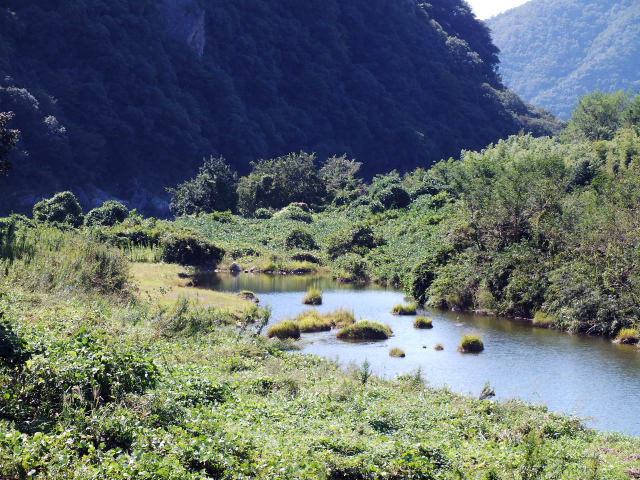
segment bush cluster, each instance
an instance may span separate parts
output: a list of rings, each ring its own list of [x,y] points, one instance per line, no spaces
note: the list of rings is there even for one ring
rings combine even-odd
[[[224,250],[216,246],[199,235],[195,233],[187,232],[175,232],[167,234],[162,238],[161,243],[162,252],[161,257],[164,262],[185,265],[200,266],[215,269],[224,256]]]
[[[55,194],[52,198],[44,199],[33,206],[33,217],[36,222],[46,222],[73,227],[78,227],[83,224],[84,218],[81,207],[76,197],[69,190]]]

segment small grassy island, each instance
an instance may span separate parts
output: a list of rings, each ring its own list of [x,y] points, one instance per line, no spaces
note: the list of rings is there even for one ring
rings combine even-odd
[[[419,329],[432,329],[433,327],[433,321],[431,318],[427,317],[418,317],[414,320],[413,327]]]
[[[311,287],[308,291],[303,298],[302,303],[306,305],[310,305],[317,306],[322,304],[322,293],[319,289]]]
[[[484,349],[484,345],[482,340],[480,336],[467,334],[463,336],[458,347],[458,351],[462,353],[481,353]]]
[[[407,305],[401,304],[395,305],[392,309],[392,314],[397,315],[415,315],[417,310],[417,305],[414,303],[412,303]]]
[[[389,350],[389,356],[397,358],[405,358],[406,354],[405,351],[397,347],[395,347]]]
[[[393,333],[390,327],[379,323],[367,320],[361,320],[340,330],[337,334],[337,338],[343,340],[359,341],[384,340],[388,339]]]

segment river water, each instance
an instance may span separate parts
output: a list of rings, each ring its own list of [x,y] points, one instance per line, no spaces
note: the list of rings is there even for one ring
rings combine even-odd
[[[640,349],[634,346],[616,345],[606,339],[572,335],[550,330],[533,328],[526,323],[488,316],[428,310],[420,313],[433,318],[434,329],[420,330],[413,328],[414,316],[395,316],[390,314],[391,308],[405,300],[402,292],[377,286],[358,287],[338,284],[328,277],[215,274],[206,279],[206,286],[221,291],[234,292],[251,289],[260,299],[260,305],[272,307],[271,325],[309,309],[300,302],[310,285],[323,289],[323,304],[316,309],[323,313],[343,307],[353,311],[357,319],[369,319],[390,325],[395,335],[382,342],[352,343],[336,340],[334,331],[301,335],[302,352],[337,360],[343,365],[360,364],[366,359],[371,363],[374,375],[390,378],[421,369],[429,385],[438,387],[447,386],[453,391],[477,396],[487,380],[495,390],[497,399],[519,398],[531,403],[546,405],[550,410],[578,416],[584,419],[586,424],[599,430],[620,432],[640,437]],[[478,355],[460,354],[456,349],[461,337],[468,332],[482,335],[486,350]],[[406,358],[391,358],[388,353],[391,347],[401,347],[406,353]],[[433,350],[438,342],[444,346],[444,351]]]

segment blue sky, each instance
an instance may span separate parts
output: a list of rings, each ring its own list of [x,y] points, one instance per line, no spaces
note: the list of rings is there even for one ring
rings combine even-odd
[[[524,4],[528,0],[467,0],[473,9],[477,17],[484,19],[491,17],[511,8]]]

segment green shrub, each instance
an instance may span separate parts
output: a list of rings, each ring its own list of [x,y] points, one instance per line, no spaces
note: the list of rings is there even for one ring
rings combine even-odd
[[[337,328],[343,328],[347,326],[351,325],[355,323],[355,317],[352,311],[348,310],[344,308],[341,308],[328,313],[324,316],[331,322],[332,327]]]
[[[626,344],[635,344],[639,343],[640,339],[640,335],[637,329],[630,328],[620,330],[615,339],[615,343]]]
[[[435,278],[435,269],[431,261],[426,261],[417,265],[413,270],[410,291],[411,295],[419,305],[425,305],[427,301],[427,292],[431,286]]]
[[[433,328],[433,323],[431,318],[425,317],[417,317],[414,322],[414,328],[421,329],[429,329]]]
[[[167,188],[171,196],[169,207],[170,211],[176,216],[215,212],[220,211],[235,210],[238,202],[237,186],[238,182],[237,175],[226,162],[223,157],[218,158],[212,157],[205,159],[198,172],[197,176],[182,183],[175,188]]]
[[[65,191],[56,194],[52,197],[48,199],[44,199],[34,205],[33,210],[33,218],[38,222],[47,222],[74,227],[78,227],[82,225],[84,219],[81,207],[73,193],[69,191]]]
[[[535,313],[532,324],[536,327],[543,328],[549,328],[557,319],[553,316],[540,311]]]
[[[318,312],[314,310],[310,311],[304,312],[297,316],[294,320],[302,333],[307,333],[325,331],[329,331],[332,327],[332,323],[330,319],[323,316]]]
[[[463,353],[478,353],[484,350],[484,345],[482,340],[480,336],[474,335],[464,335],[461,340],[457,350]]]
[[[287,219],[304,222],[305,223],[311,223],[313,219],[312,218],[311,214],[307,212],[295,204],[292,204],[288,206],[275,213],[272,218],[277,219]]]
[[[104,202],[102,206],[89,211],[85,218],[85,226],[112,226],[122,222],[127,218],[129,211],[126,206],[119,202],[112,200]]]
[[[391,313],[395,315],[415,315],[417,310],[417,304],[413,303],[408,305],[399,304],[395,305],[392,310]]]
[[[389,350],[389,356],[397,358],[403,358],[406,356],[405,352],[401,349],[397,347],[395,347]]]
[[[327,253],[331,259],[335,259],[340,256],[350,252],[364,255],[381,243],[379,239],[375,236],[371,227],[363,224],[356,225],[339,231],[330,236],[327,240]]]
[[[387,340],[393,333],[390,327],[378,323],[367,320],[363,320],[343,328],[337,334],[337,338],[344,340]]]
[[[3,319],[3,313],[0,311],[0,366],[4,365],[11,367],[22,364],[28,359],[29,355],[26,343],[22,338],[15,333],[12,325]]]
[[[282,322],[269,328],[267,332],[267,337],[271,338],[275,337],[281,340],[288,339],[286,338],[296,339],[300,338],[300,330],[298,325],[294,321],[286,320]]]
[[[437,344],[434,346],[434,350],[439,351],[440,351],[444,350],[444,346],[441,344]]]
[[[243,290],[237,294],[239,297],[249,301],[251,301],[255,303],[259,303],[259,299],[255,294],[254,292],[246,290]]]
[[[311,287],[303,298],[302,303],[308,305],[322,305],[322,293],[318,288]]]
[[[307,252],[297,252],[293,254],[291,258],[296,261],[312,263],[317,264],[321,264],[322,262],[318,257],[311,253]]]
[[[199,235],[191,232],[182,232],[180,233],[172,233],[164,236],[161,241],[162,252],[161,257],[164,262],[169,263],[175,263],[183,265],[204,266],[215,269],[224,256],[224,250],[216,246]]]
[[[270,208],[258,208],[254,213],[254,217],[258,219],[271,219],[274,213],[274,210]]]
[[[367,282],[369,279],[369,264],[364,258],[359,255],[352,253],[348,253],[336,259],[336,277],[339,281],[346,282]]]
[[[64,403],[86,409],[102,404],[120,400],[128,393],[142,393],[156,383],[158,372],[152,361],[140,353],[140,347],[115,344],[111,345],[107,344],[106,339],[82,329],[70,339],[56,342],[48,346],[43,353],[33,354],[20,375],[21,390],[18,394],[19,406],[15,413],[17,421],[27,421],[38,418],[45,419],[53,419],[60,414]]]
[[[216,327],[223,325],[228,321],[228,316],[222,312],[212,307],[205,307],[199,304],[197,300],[192,300],[182,296],[177,299],[175,303],[168,308],[163,308],[155,315],[154,322],[155,329],[164,337],[173,337],[177,335],[190,336],[209,333]]]
[[[312,235],[308,232],[304,230],[300,229],[293,229],[287,236],[285,240],[285,246],[290,249],[295,248],[300,249],[313,250],[318,248],[316,243]]]

